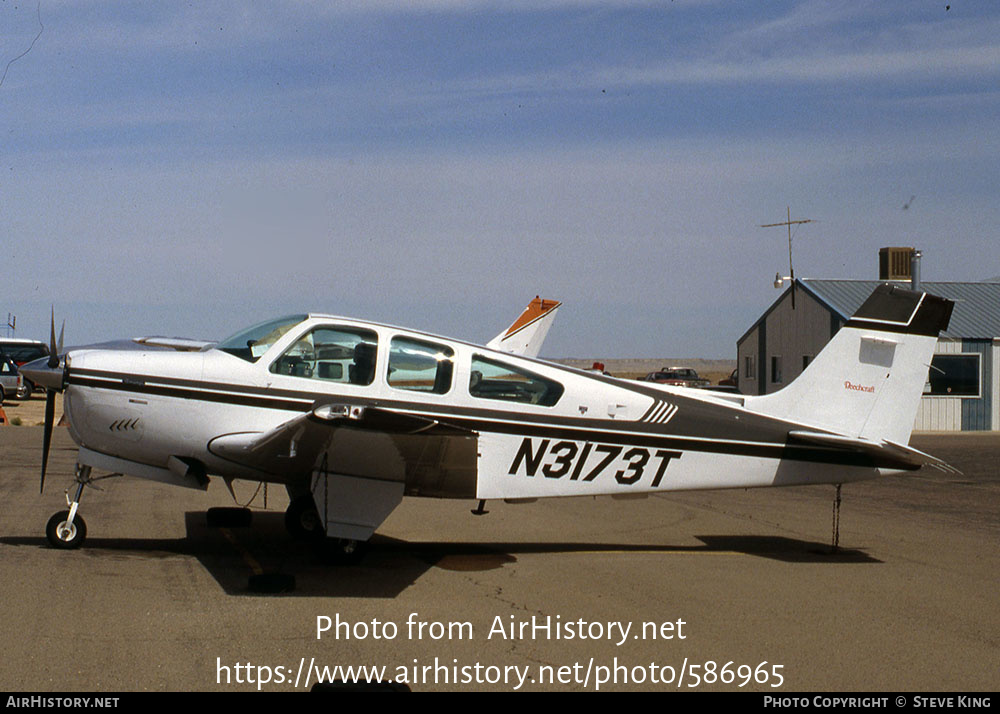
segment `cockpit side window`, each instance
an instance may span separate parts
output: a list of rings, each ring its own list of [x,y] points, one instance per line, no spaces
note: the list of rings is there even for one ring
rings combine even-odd
[[[470,395],[479,398],[519,402],[547,406],[554,406],[563,394],[564,387],[557,382],[516,367],[478,355],[472,357],[469,389]]]
[[[311,331],[298,340],[276,360],[271,364],[269,370],[277,374],[359,385],[369,385],[374,381],[378,338],[374,331],[359,328],[343,327],[321,327]]]
[[[396,336],[390,341],[390,346],[387,381],[390,386],[400,389],[438,394],[443,394],[450,391],[454,366],[454,351],[446,346],[400,336]]]

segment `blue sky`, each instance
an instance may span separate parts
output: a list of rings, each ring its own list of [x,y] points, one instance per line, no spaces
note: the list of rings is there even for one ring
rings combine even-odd
[[[543,353],[550,356],[734,357],[736,340],[775,297],[774,272],[787,273],[787,235],[758,225],[791,217],[815,219],[793,233],[796,275],[807,278],[874,278],[881,245],[921,247],[925,280],[979,280],[1000,275],[997,241],[1000,231],[1000,6],[992,2],[816,2],[444,0],[267,3],[157,3],[3,0],[0,4],[0,66],[12,61],[0,88],[0,224],[5,256],[0,308],[17,315],[18,337],[46,335],[50,305],[66,320],[68,344],[154,333],[218,339],[253,321],[310,309],[375,319],[482,342],[495,335],[536,294],[565,301]]]

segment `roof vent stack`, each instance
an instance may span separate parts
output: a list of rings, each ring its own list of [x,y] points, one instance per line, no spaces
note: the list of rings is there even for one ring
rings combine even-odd
[[[912,280],[913,255],[916,251],[910,247],[887,247],[879,249],[879,280],[889,281]]]

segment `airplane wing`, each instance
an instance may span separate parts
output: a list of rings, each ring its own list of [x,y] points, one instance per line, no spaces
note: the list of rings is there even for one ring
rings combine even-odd
[[[137,337],[132,339],[133,342],[142,345],[161,347],[172,349],[179,351],[198,351],[212,345],[217,344],[214,342],[194,340],[185,338],[151,337]]]
[[[439,436],[474,436],[475,432],[443,423],[436,420],[393,411],[377,407],[327,403],[318,405],[264,433],[241,433],[218,436],[209,443],[209,450],[216,455],[266,472],[279,474],[302,473],[313,468],[321,451],[327,446],[336,428],[347,428],[390,437],[412,435]]]
[[[788,433],[791,440],[817,445],[827,446],[865,454],[872,457],[877,467],[892,468],[907,470],[916,470],[925,465],[949,473],[961,473],[957,469],[938,458],[908,446],[885,440],[878,442],[865,439],[827,433],[795,430]]]
[[[562,303],[554,300],[544,300],[536,296],[517,319],[504,331],[491,340],[486,346],[490,348],[528,357],[537,357],[557,311]]]
[[[341,404],[319,404],[264,433],[237,433],[217,437],[208,444],[209,451],[221,458],[268,473],[290,478],[307,476],[317,512],[325,522],[327,536],[366,540],[399,503],[407,489],[425,495],[454,494],[453,482],[470,482],[469,497],[474,497],[477,463],[476,432],[427,418],[376,407]],[[424,473],[436,474],[429,479]]]

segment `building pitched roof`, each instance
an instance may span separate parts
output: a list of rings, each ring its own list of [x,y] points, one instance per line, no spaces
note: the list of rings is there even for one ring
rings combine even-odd
[[[942,336],[955,338],[984,339],[1000,337],[1000,282],[937,282],[925,281],[921,283],[921,290],[955,301],[955,306],[948,329]],[[846,320],[856,311],[878,285],[885,281],[871,280],[830,280],[802,279],[798,282],[818,300]],[[909,287],[909,282],[901,282],[902,287]]]

